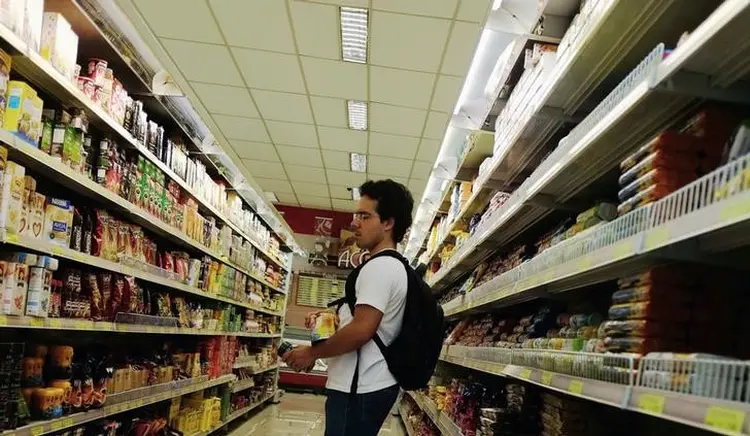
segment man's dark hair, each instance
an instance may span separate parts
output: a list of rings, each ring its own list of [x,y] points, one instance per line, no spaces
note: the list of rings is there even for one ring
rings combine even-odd
[[[365,196],[377,201],[377,206],[376,210],[382,222],[383,221],[393,218],[394,222],[393,231],[393,236],[394,242],[399,243],[403,238],[407,230],[412,225],[412,213],[414,202],[412,195],[407,188],[403,185],[390,179],[384,180],[368,181],[360,186],[359,190],[360,196]]]

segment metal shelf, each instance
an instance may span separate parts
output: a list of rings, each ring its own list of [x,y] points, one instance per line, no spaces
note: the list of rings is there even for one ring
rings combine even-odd
[[[412,391],[407,391],[408,395],[412,397],[418,406],[433,422],[442,434],[446,436],[461,436],[462,434],[459,427],[445,414],[439,411],[434,402],[425,397],[420,393]]]
[[[68,318],[40,318],[24,316],[14,316],[0,315],[0,328],[35,329],[75,331],[133,333],[147,334],[180,335],[225,336],[231,336],[255,338],[279,338],[282,334],[255,333],[245,332],[232,332],[216,330],[158,326],[153,325],[131,324]]]
[[[53,243],[27,236],[20,236],[8,233],[4,230],[0,230],[0,243],[13,245],[19,247],[92,266],[98,268],[137,278],[144,281],[162,286],[188,294],[207,299],[224,302],[275,316],[282,316],[281,313],[263,309],[259,309],[254,305],[231,298],[206,292],[176,280],[146,271],[120,263],[114,262],[98,257],[90,255],[62,246]]]
[[[402,401],[402,403],[399,407],[399,414],[401,418],[403,424],[406,430],[408,436],[417,436],[416,432],[408,421],[408,419],[404,417],[407,415],[406,410]]]
[[[649,415],[726,435],[750,434],[750,397],[745,385],[750,374],[750,365],[746,361],[681,358],[635,358],[612,354],[581,353],[544,350],[449,346],[442,349],[441,360],[469,368],[522,380],[552,390],[596,402]]]
[[[156,385],[137,390],[142,394],[138,398],[126,401],[124,397],[132,392],[127,392],[120,394],[113,394],[107,398],[107,405],[102,408],[74,414],[43,422],[33,422],[26,426],[10,431],[0,432],[1,436],[36,436],[53,433],[123,412],[136,409],[193,392],[199,391],[230,382],[236,379],[235,375],[229,374],[209,381],[206,376]]]
[[[210,434],[218,430],[238,418],[253,410],[262,405],[273,397],[273,395],[271,395],[252,405],[246,407],[242,409],[236,411],[227,416],[227,417],[220,425],[205,434]]]
[[[750,65],[745,60],[750,54],[750,47],[732,36],[750,24],[750,3],[746,0],[727,0],[700,25],[684,43],[663,61],[663,45],[657,46],[641,63],[589,116],[572,131],[503,206],[498,209],[430,280],[431,285],[439,288],[458,277],[486,257],[489,253],[551,212],[549,207],[542,206],[544,198],[558,204],[569,199],[590,183],[615,165],[642,143],[667,126],[669,122],[689,108],[694,101],[707,95],[714,99],[750,102],[750,90],[733,82],[749,73]],[[696,74],[720,74],[720,65],[703,65],[703,60],[718,51],[730,59],[738,59],[730,75],[722,76],[722,82],[714,82],[695,80]],[[691,77],[690,86],[676,86]]]
[[[200,205],[203,210],[215,216],[220,221],[231,227],[234,231],[247,240],[265,257],[280,268],[288,271],[289,267],[274,256],[232,222],[220,211],[206,200],[195,195],[192,187],[179,177],[165,164],[140,143],[100,107],[91,101],[69,80],[57,71],[37,53],[29,49],[23,41],[5,26],[0,25],[0,38],[6,41],[18,55],[13,56],[13,70],[18,72],[30,81],[58,99],[66,106],[76,106],[84,109],[90,122],[108,132],[116,135],[119,141],[138,151],[184,190],[192,195]]]

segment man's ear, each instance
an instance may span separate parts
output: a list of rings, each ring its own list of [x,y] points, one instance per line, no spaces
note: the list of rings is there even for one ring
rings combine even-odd
[[[393,228],[395,223],[395,219],[394,218],[390,218],[384,221],[383,222],[384,226],[384,230],[389,231],[391,231]]]

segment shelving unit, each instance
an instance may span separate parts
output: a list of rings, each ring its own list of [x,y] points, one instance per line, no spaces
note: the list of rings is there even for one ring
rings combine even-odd
[[[158,340],[154,335],[164,336],[165,341],[178,340],[185,344],[201,341],[252,341],[275,347],[283,333],[288,284],[290,280],[291,255],[275,251],[236,219],[232,209],[207,200],[121,125],[106,111],[8,28],[0,24],[0,47],[12,56],[11,74],[17,79],[26,81],[46,99],[44,107],[79,108],[85,113],[91,129],[144,158],[198,203],[198,212],[231,230],[230,235],[250,245],[264,266],[247,262],[247,266],[239,265],[220,249],[211,248],[123,197],[92,180],[85,173],[74,170],[13,133],[0,129],[0,144],[8,150],[8,160],[24,166],[28,174],[54,183],[40,184],[40,192],[71,193],[87,202],[86,207],[99,207],[113,213],[124,222],[139,226],[162,244],[214,265],[221,264],[224,270],[232,269],[232,279],[260,286],[270,301],[250,300],[245,289],[230,291],[223,282],[216,292],[205,291],[212,288],[182,279],[175,273],[147,263],[120,257],[115,261],[92,255],[40,239],[0,229],[0,241],[7,251],[21,251],[46,255],[59,261],[61,268],[76,268],[131,277],[140,285],[146,285],[171,298],[184,297],[196,298],[197,309],[222,307],[241,318],[241,323],[223,323],[217,319],[193,324],[204,328],[190,328],[176,318],[137,313],[130,322],[118,322],[122,318],[85,315],[77,318],[41,317],[0,314],[0,328],[3,332],[3,341],[25,342],[27,338],[61,338],[72,343],[83,337],[114,339],[119,343]],[[146,407],[165,409],[166,401],[209,389],[226,393],[225,403],[233,393],[249,389],[255,385],[238,380],[232,369],[244,366],[228,364],[228,372],[176,380],[133,389],[118,387],[117,393],[107,396],[103,406],[45,421],[34,415],[28,425],[3,431],[4,421],[0,415],[0,436],[34,436],[53,434],[101,419],[125,413],[135,413]],[[51,1],[55,9],[67,17],[77,31],[85,26],[85,38],[92,38],[79,53],[79,60],[90,56],[113,57],[111,66],[136,98],[147,99],[146,110],[184,136],[190,149],[205,166],[211,176],[231,185],[232,181],[202,148],[165,98],[151,95],[150,87],[132,68],[129,59],[117,50],[76,1]],[[207,436],[242,418],[274,397],[278,388],[278,363],[253,372],[267,381],[263,398],[247,407],[229,412],[219,424],[196,434]],[[276,326],[267,330],[275,333],[254,333],[261,330],[246,325],[253,316],[257,320],[260,315]],[[279,270],[287,279],[278,281]],[[166,310],[173,311],[168,298]],[[273,271],[267,275],[266,262]],[[263,220],[264,228],[273,232]]]
[[[435,292],[458,296],[444,301],[443,308],[449,323],[470,321],[480,327],[513,318],[513,333],[469,333],[467,341],[482,341],[482,346],[446,345],[440,358],[442,371],[435,384],[446,385],[445,372],[459,377],[474,373],[468,384],[494,380],[500,385],[535,386],[537,391],[605,405],[724,435],[750,434],[747,361],[709,354],[700,349],[654,348],[662,353],[641,354],[583,348],[557,349],[545,338],[581,338],[576,326],[570,333],[503,339],[508,336],[523,336],[526,328],[516,317],[529,307],[566,307],[563,302],[575,302],[576,307],[599,307],[585,297],[613,287],[615,280],[673,263],[727,268],[744,272],[750,219],[749,155],[741,156],[710,169],[661,198],[531,253],[477,285],[479,264],[489,267],[491,255],[509,253],[515,246],[527,246],[559,217],[584,210],[586,200],[610,198],[619,163],[661,132],[679,125],[705,101],[746,108],[750,102],[748,44],[735,38],[750,25],[750,1],[732,0],[700,3],[602,0],[595,2],[575,38],[564,37],[556,58],[540,76],[532,95],[512,96],[496,105],[510,109],[496,126],[494,153],[477,175],[475,194],[484,189],[512,192],[509,200],[481,220],[472,233],[427,280]],[[422,394],[410,394],[444,435],[459,434],[442,417]],[[442,239],[423,254],[422,261],[436,263],[435,253],[451,240]],[[472,197],[463,209],[484,210],[487,201]],[[678,31],[690,32],[672,50]],[[617,335],[596,330],[596,321],[593,339]],[[702,305],[697,292],[690,304]],[[647,317],[616,318],[610,313],[610,319],[643,319]],[[556,320],[550,329],[561,329]],[[509,62],[517,61],[517,49]]]

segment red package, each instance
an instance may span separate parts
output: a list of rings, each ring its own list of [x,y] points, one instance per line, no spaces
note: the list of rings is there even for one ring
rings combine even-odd
[[[675,156],[686,156],[705,157],[712,156],[716,158],[720,158],[722,151],[722,147],[711,144],[704,138],[687,133],[680,133],[673,131],[666,131],[659,134],[621,162],[620,167],[621,171],[625,172],[632,168],[643,160],[648,156],[657,152]]]
[[[689,172],[675,171],[662,168],[655,168],[638,178],[618,192],[618,197],[620,201],[624,201],[645,190],[654,185],[664,192],[673,192],[692,182],[697,179],[697,172]]]
[[[173,253],[167,252],[162,253],[161,260],[162,258],[161,267],[162,268],[168,271],[173,272],[175,271],[175,260],[172,254]]]
[[[94,211],[95,218],[94,219],[94,227],[92,241],[92,250],[91,254],[94,256],[101,257],[102,251],[104,233],[108,216],[106,212],[102,210],[98,209]]]
[[[618,287],[622,289],[640,286],[650,285],[658,287],[673,288],[677,285],[684,285],[686,287],[693,284],[696,277],[688,267],[677,265],[665,265],[651,268],[640,273],[618,279]]]
[[[110,320],[114,320],[114,315],[111,311],[112,307],[111,308],[112,286],[112,273],[101,273],[97,275],[98,283],[98,287],[101,294],[102,302],[102,306],[106,312],[104,316]]]
[[[110,304],[110,308],[109,312],[114,320],[117,314],[126,311],[127,304],[124,304],[126,295],[126,284],[124,278],[118,275],[114,277],[112,285],[112,290]]]

